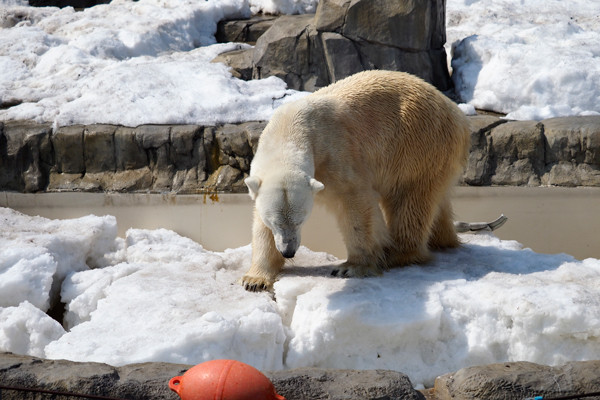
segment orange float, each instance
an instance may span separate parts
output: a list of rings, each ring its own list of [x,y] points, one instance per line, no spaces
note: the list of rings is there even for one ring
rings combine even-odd
[[[179,397],[183,400],[286,400],[283,396],[278,395],[271,381],[257,369],[247,364],[234,360],[213,360],[196,365],[180,376],[173,377],[169,382],[169,388],[180,396]]]

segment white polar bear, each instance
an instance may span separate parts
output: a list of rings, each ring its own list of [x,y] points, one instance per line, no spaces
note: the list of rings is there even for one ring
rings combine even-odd
[[[402,72],[380,71],[365,71],[342,80],[294,102],[286,104],[277,109],[261,136],[246,183],[255,202],[252,245],[252,266],[241,282],[250,291],[269,289],[284,265],[285,259],[293,257],[300,244],[300,229],[310,214],[314,198],[323,202],[336,215],[347,249],[348,259],[334,274],[345,276],[366,276],[378,274],[391,267],[425,262],[430,259],[430,249],[440,249],[459,246],[459,242],[454,229],[448,191],[465,164],[469,146],[469,122],[458,107],[435,88],[417,77]]]

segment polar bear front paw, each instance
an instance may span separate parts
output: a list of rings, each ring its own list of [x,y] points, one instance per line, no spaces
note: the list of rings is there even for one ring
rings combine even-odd
[[[246,275],[242,278],[241,285],[248,291],[252,292],[256,292],[269,290],[272,288],[273,282],[263,277],[259,277]]]
[[[382,271],[376,266],[362,265],[358,265],[353,263],[345,262],[331,272],[331,276],[342,277],[370,277],[382,275]]]

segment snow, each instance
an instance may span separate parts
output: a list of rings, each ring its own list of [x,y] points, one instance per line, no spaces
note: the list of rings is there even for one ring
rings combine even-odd
[[[254,13],[303,13],[316,11],[317,0],[212,0],[199,2],[179,0],[117,0],[78,12],[71,8],[29,7],[24,0],[0,0],[0,120],[29,119],[61,126],[75,124],[108,123],[135,126],[142,124],[208,124],[268,119],[277,106],[303,94],[288,89],[282,80],[275,78],[246,82],[232,77],[225,65],[209,63],[218,53],[248,47],[242,44],[215,44],[216,23],[221,19],[247,17]],[[452,57],[453,76],[459,100],[469,106],[466,110],[472,113],[476,107],[507,114],[508,119],[538,119],[567,115],[590,115],[600,113],[600,6],[600,2],[584,0],[563,1],[558,0],[447,0],[447,51]]]
[[[162,361],[192,364],[218,358],[238,359],[265,371],[306,367],[398,370],[407,374],[415,385],[430,386],[438,375],[472,365],[521,360],[554,365],[572,360],[600,359],[600,259],[577,260],[566,254],[548,255],[533,252],[514,241],[500,240],[491,234],[463,235],[463,248],[438,254],[431,265],[390,270],[381,277],[361,279],[332,278],[329,271],[340,261],[325,253],[317,253],[303,247],[275,284],[273,294],[246,292],[238,282],[250,264],[250,245],[217,253],[169,230],[130,229],[124,238],[117,237],[116,220],[111,216],[58,220],[26,216],[7,208],[0,208],[2,224],[0,255],[0,350],[51,358],[103,362],[115,365],[151,361]],[[65,308],[64,328],[46,314],[50,285],[58,285]]]
[[[453,77],[460,100],[479,108],[507,114],[506,118],[524,120],[573,115],[598,115],[600,111],[600,35],[600,2],[583,0],[568,1],[554,0],[447,0],[447,51],[452,54]]]

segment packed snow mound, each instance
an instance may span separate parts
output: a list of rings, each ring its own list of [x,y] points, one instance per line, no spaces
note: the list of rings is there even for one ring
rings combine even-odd
[[[290,14],[316,12],[317,0],[218,0],[196,1],[170,0],[117,0],[76,12],[73,8],[29,7],[26,1],[0,0],[0,121],[22,119],[53,123],[57,126],[103,123],[137,126],[143,124],[208,124],[268,120],[279,105],[305,94],[288,89],[282,79],[272,78],[247,82],[234,78],[224,65],[209,62],[219,53],[248,47],[243,44],[214,44],[217,22],[224,19],[246,18],[257,12]],[[526,2],[514,0],[447,0],[447,52],[452,58],[453,77],[460,101],[469,104],[468,113],[479,108],[508,114],[509,119],[538,119],[567,115],[587,115],[600,113],[600,2],[584,0],[535,0]]]
[[[567,2],[559,0],[447,0],[447,49],[452,58],[453,79],[461,102],[467,102],[476,108],[509,114],[505,118],[522,120],[531,119],[537,120],[553,117],[575,115],[598,115],[600,111],[600,34],[600,3],[596,1],[577,0]]]
[[[79,361],[95,361],[118,365],[152,360],[191,364],[219,358],[237,359],[263,370],[310,367],[396,370],[408,374],[414,384],[431,385],[437,375],[471,365],[522,360],[553,365],[571,360],[600,359],[600,259],[577,260],[570,256],[537,254],[514,241],[500,240],[491,234],[461,235],[465,245],[455,250],[438,253],[430,265],[394,269],[374,278],[346,279],[331,277],[330,272],[340,259],[302,247],[291,265],[287,266],[271,293],[247,293],[238,282],[250,265],[251,246],[217,252],[206,250],[201,245],[172,231],[130,229],[124,239],[117,238],[112,217],[88,217],[72,220],[48,220],[38,217],[28,217],[8,209],[0,209],[3,225],[11,228],[0,233],[0,281],[4,285],[1,293],[16,293],[21,287],[48,287],[48,272],[56,265],[73,264],[73,249],[101,260],[97,268],[73,267],[61,283],[61,297],[66,306],[64,328],[43,312],[43,306],[34,305],[40,295],[29,291],[0,308],[0,351]],[[3,279],[2,272],[44,256],[52,260]],[[34,246],[32,256],[21,259],[14,254],[23,254]],[[99,241],[85,231],[103,232]]]
[[[283,81],[274,77],[246,82],[232,77],[226,66],[209,62],[220,53],[249,46],[242,44],[217,44],[214,36],[218,20],[249,17],[251,13],[249,1],[239,0],[184,2],[177,0],[117,0],[77,12],[72,8],[34,7],[5,4],[0,12],[0,71],[0,103],[12,105],[0,111],[0,120],[29,119],[41,122],[53,122],[58,126],[78,124],[108,123],[132,126],[143,124],[210,124],[268,119],[279,103],[297,92],[287,89]],[[256,3],[257,10],[266,8],[276,11],[279,6],[269,0]],[[306,2],[290,2],[300,10]],[[280,8],[289,9],[283,1]]]

